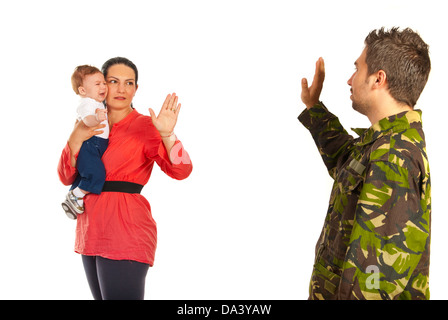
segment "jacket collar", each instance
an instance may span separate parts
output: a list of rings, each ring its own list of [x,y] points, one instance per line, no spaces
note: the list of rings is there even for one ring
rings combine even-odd
[[[351,129],[360,136],[357,142],[357,145],[363,145],[371,143],[383,136],[392,134],[393,133],[401,132],[412,127],[422,127],[422,114],[421,110],[413,110],[409,111],[405,111],[401,113],[384,118],[374,124],[368,129],[356,128]]]

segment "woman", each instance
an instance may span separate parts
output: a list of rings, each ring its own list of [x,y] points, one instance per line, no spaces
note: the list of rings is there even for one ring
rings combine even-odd
[[[140,193],[141,188],[148,182],[155,161],[168,176],[178,180],[187,178],[192,170],[192,164],[180,141],[176,137],[173,132],[181,106],[175,94],[168,95],[158,116],[149,108],[151,117],[142,115],[132,106],[132,100],[137,90],[138,72],[136,66],[126,58],[117,57],[107,61],[102,68],[108,87],[106,102],[110,128],[109,145],[102,159],[106,169],[106,182],[101,195],[89,194],[84,198],[85,210],[77,219],[75,251],[81,254],[87,277],[94,299],[143,299],[146,274],[149,267],[153,265],[157,239],[156,224],[152,217],[149,203]],[[90,129],[80,121],[75,127],[62,153],[58,167],[58,174],[63,184],[70,185],[76,177],[76,158],[83,141],[101,132],[101,125]]]

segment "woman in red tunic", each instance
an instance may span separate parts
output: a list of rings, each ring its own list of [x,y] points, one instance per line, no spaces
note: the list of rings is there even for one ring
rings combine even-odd
[[[141,187],[148,182],[155,161],[168,176],[178,180],[187,178],[192,170],[192,164],[187,153],[173,132],[181,105],[176,94],[168,95],[158,116],[150,109],[151,117],[142,115],[132,106],[132,100],[137,90],[138,72],[134,64],[127,59],[118,57],[108,60],[103,66],[103,71],[108,87],[108,95],[106,99],[110,129],[109,145],[102,158],[106,169],[106,183],[101,195],[91,194],[84,197],[85,212],[77,217],[75,252],[81,254],[90,288],[95,299],[143,299],[146,274],[149,267],[153,265],[157,239],[156,224],[152,217],[149,203],[140,193]],[[60,179],[64,185],[72,184],[77,175],[76,166],[76,158],[83,141],[98,133],[101,125],[89,129],[80,121],[75,127],[62,153],[58,166],[58,172]]]

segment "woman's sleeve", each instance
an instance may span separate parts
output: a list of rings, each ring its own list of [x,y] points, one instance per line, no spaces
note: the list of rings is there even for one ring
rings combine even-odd
[[[153,158],[160,167],[162,171],[166,173],[169,176],[175,179],[180,180],[184,179],[188,177],[192,171],[192,163],[188,153],[184,148],[182,142],[176,139],[176,141],[171,151],[171,160],[161,139],[158,145],[157,153]]]
[[[171,157],[169,156],[161,137],[158,131],[154,126],[150,117],[146,117],[145,120],[146,135],[145,142],[145,151],[146,157],[154,161],[158,164],[162,171],[172,178],[178,180],[186,179],[192,171],[192,163],[188,153],[184,148],[182,143],[179,141],[175,135],[176,139],[175,143],[171,150]]]
[[[70,149],[67,143],[63,150],[60,158],[59,161],[57,169],[60,181],[65,185],[71,185],[74,181],[77,175],[77,169],[71,165],[71,158]]]

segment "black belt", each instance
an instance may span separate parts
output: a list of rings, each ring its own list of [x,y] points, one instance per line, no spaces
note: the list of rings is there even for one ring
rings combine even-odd
[[[138,184],[124,181],[105,181],[102,191],[103,192],[116,192],[131,193],[135,194],[136,193],[140,194],[141,190],[143,189],[143,185]]]

